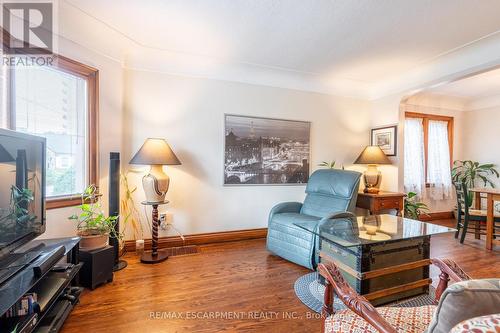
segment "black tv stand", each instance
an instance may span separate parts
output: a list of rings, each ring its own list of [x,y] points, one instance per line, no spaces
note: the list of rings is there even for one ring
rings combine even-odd
[[[30,251],[25,253],[14,253],[8,256],[9,257],[0,262],[0,286],[12,277],[18,272],[22,270],[33,261],[39,257],[39,252],[35,251]]]
[[[78,273],[82,265],[78,260],[78,251],[79,237],[45,240],[37,240],[27,243],[12,255],[16,256],[13,262],[24,256],[33,259],[15,267],[22,267],[1,284],[0,282],[0,333],[8,332],[25,333],[35,332],[39,333],[48,332],[58,332],[72,309],[78,302],[82,288],[77,287]],[[31,312],[25,315],[12,316],[12,310],[8,310],[27,294],[37,294],[37,300],[33,305]],[[62,257],[66,256],[66,260],[58,260]],[[9,313],[11,318],[6,318]]]

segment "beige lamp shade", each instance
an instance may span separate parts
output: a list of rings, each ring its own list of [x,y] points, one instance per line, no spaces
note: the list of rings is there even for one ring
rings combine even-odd
[[[391,161],[389,159],[379,146],[367,146],[358,157],[354,163],[355,164],[391,164]]]
[[[129,163],[131,164],[148,165],[152,166],[149,173],[143,177],[142,182],[146,197],[146,201],[149,203],[163,203],[170,184],[170,179],[163,169],[163,165],[180,165],[181,163],[168,144],[164,139],[154,138],[148,138],[139,150],[133,157]]]
[[[368,165],[367,169],[364,173],[364,178],[365,186],[364,193],[378,193],[381,180],[381,174],[377,168],[377,164],[391,164],[391,162],[384,152],[383,152],[379,146],[367,146],[358,157],[354,163],[355,164],[366,164]]]
[[[166,140],[159,138],[148,138],[144,143],[137,153],[132,158],[129,163],[139,165],[181,165],[181,163],[166,141]]]

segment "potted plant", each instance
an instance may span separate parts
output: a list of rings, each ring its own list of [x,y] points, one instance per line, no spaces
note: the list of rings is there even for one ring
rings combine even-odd
[[[452,170],[452,177],[453,181],[464,181],[468,189],[476,186],[476,181],[481,180],[485,186],[490,185],[491,187],[495,187],[495,184],[488,178],[491,176],[496,176],[498,179],[500,176],[499,172],[496,170],[495,165],[490,163],[486,164],[481,164],[478,162],[468,160],[462,161],[458,160],[454,162],[454,166]]]
[[[105,216],[98,201],[97,189],[95,185],[89,185],[84,191],[81,196],[82,198],[82,203],[77,207],[82,211],[78,214],[75,214],[69,217],[69,220],[77,221],[77,235],[81,237],[80,245],[80,249],[87,251],[93,250],[105,247],[108,243],[110,237],[114,237],[119,238],[114,229],[118,216]]]
[[[492,182],[490,178],[492,176],[500,177],[499,173],[496,169],[494,164],[489,163],[485,164],[480,164],[479,162],[468,160],[461,161],[459,160],[454,161],[454,166],[452,170],[452,180],[455,182],[464,182],[467,188],[471,188],[476,187],[476,181],[481,181],[485,187],[488,186],[495,187],[495,183]],[[467,201],[470,207],[473,203],[473,193],[469,191]],[[455,213],[456,215],[456,208]]]
[[[404,216],[407,218],[418,220],[422,214],[428,215],[426,214],[430,211],[428,207],[425,203],[417,201],[417,194],[414,192],[409,192],[405,200],[404,205]]]

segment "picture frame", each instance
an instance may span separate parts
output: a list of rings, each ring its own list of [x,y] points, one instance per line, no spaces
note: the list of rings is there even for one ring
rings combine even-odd
[[[388,126],[373,128],[371,131],[371,145],[376,145],[380,147],[384,153],[388,156],[397,156],[397,137],[398,133],[397,129],[397,125],[391,125],[393,126]]]
[[[224,114],[224,169],[223,186],[260,185],[306,185],[309,177],[310,169],[310,134],[311,122],[307,121],[250,116],[235,114]]]

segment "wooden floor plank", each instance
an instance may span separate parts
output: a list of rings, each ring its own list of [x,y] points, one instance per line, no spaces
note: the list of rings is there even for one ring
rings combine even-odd
[[[200,246],[200,253],[173,257],[158,265],[142,265],[134,254],[124,256],[129,264],[127,268],[115,274],[114,281],[93,291],[86,291],[81,298],[81,302],[72,313],[63,328],[62,333],[85,332],[144,332],[148,333],[171,332],[319,332],[321,321],[296,298],[293,288],[295,280],[309,271],[268,253],[265,248],[265,239]],[[458,262],[466,272],[474,278],[500,277],[500,255],[498,245],[492,253],[484,250],[484,242],[468,237],[462,246],[449,234],[434,237],[431,242],[431,256],[451,258]],[[160,319],[151,318],[151,312],[160,312]],[[438,271],[431,268],[431,274],[435,281]],[[451,226],[451,220],[435,222]],[[213,318],[224,314],[227,318]],[[170,313],[170,320],[164,316]]]

